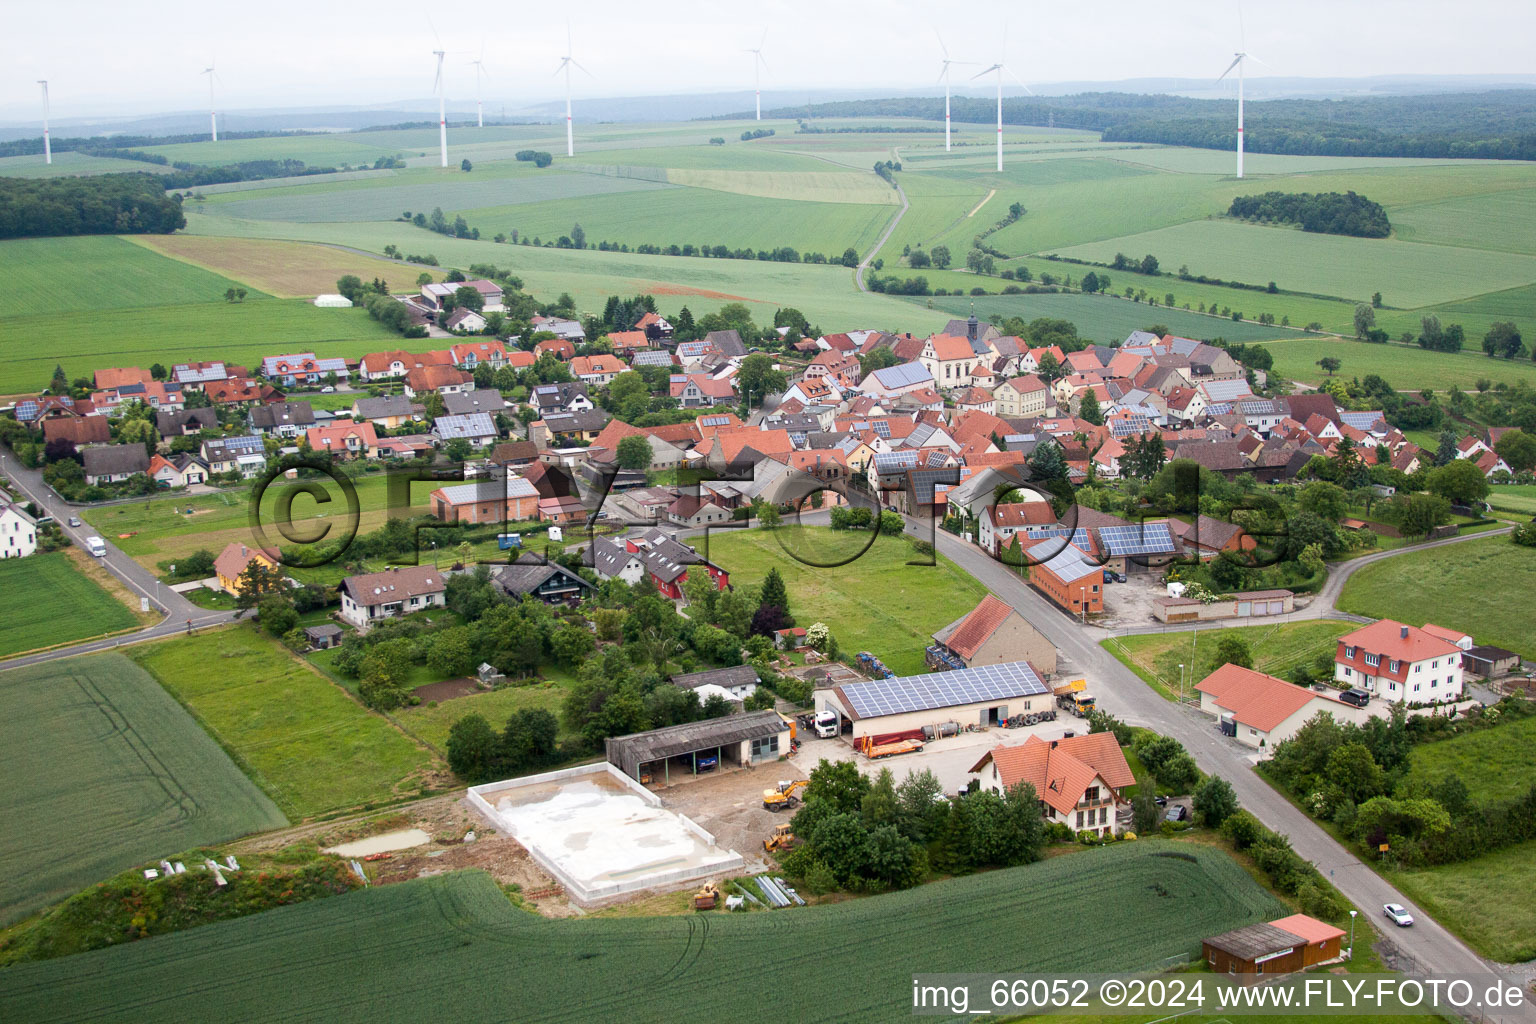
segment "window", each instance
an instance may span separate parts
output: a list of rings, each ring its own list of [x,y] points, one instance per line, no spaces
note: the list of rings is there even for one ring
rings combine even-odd
[[[1084,824],[1084,812],[1078,811],[1076,814],[1076,827],[1081,828]]]
[[[1380,663],[1380,656],[1378,655],[1367,653],[1364,657],[1365,664],[1369,667],[1377,667]]]
[[[1423,663],[1418,664],[1414,665],[1413,669],[1414,673],[1421,672],[1423,668]]]
[[[1345,646],[1345,657],[1352,660],[1355,656],[1356,648],[1353,646]]]
[[[1345,678],[1349,678],[1352,677],[1352,669],[1346,666],[1347,667],[1343,667],[1342,673]]]
[[[779,749],[779,738],[777,734],[768,737],[753,739],[751,743],[751,759],[756,761],[777,756]]]
[[[1415,683],[1413,687],[1413,692],[1418,692],[1420,689],[1420,684]]]

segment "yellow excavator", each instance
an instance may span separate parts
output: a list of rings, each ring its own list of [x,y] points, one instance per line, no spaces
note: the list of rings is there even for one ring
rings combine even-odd
[[[790,831],[791,823],[784,823],[775,826],[773,833],[763,842],[765,852],[774,853],[789,850],[798,844],[798,838]]]
[[[792,809],[800,803],[798,793],[808,785],[809,780],[790,781],[779,781],[777,788],[763,791],[763,805],[767,810],[774,811],[785,809]]]

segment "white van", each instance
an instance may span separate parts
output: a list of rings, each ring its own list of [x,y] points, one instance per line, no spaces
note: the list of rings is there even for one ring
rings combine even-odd
[[[104,558],[107,552],[105,542],[98,536],[90,536],[85,539],[85,545],[87,550],[94,556],[100,558]]]

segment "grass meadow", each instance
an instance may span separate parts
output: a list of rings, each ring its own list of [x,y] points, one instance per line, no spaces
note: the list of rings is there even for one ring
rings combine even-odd
[[[56,365],[62,365],[71,378],[88,375],[99,367],[165,364],[192,359],[220,359],[246,366],[259,365],[265,355],[311,350],[319,355],[359,356],[375,349],[399,347],[399,335],[374,321],[362,309],[320,309],[303,300],[260,300],[232,304],[221,301],[130,309],[8,317],[2,322],[5,335],[15,342],[0,365],[0,394],[34,393],[47,386]],[[153,253],[131,246],[154,258]]]
[[[1319,359],[1329,356],[1341,359],[1342,366],[1337,374],[1346,378],[1377,374],[1399,389],[1418,389],[1426,386],[1442,392],[1453,384],[1464,390],[1471,390],[1478,379],[1485,378],[1495,382],[1536,384],[1536,364],[1528,359],[1508,360],[1488,357],[1480,351],[1480,339],[1468,339],[1470,349],[1456,354],[1431,352],[1417,346],[1396,343],[1376,344],[1341,338],[1302,337],[1272,342],[1266,345],[1273,355],[1275,372],[1290,379],[1313,383],[1321,382],[1327,375],[1316,364]]]
[[[62,314],[119,310],[125,308],[222,302],[226,290],[242,282],[175,260],[116,236],[82,236],[78,237],[0,240],[0,263],[7,267],[7,287],[0,294],[0,317],[55,316]],[[262,297],[258,291],[247,298],[249,303]]]
[[[296,820],[401,798],[418,792],[437,763],[429,751],[394,727],[386,717],[368,710],[338,686],[248,623],[136,648],[132,658],[157,678],[205,727],[290,818]]]
[[[1309,665],[1320,654],[1334,652],[1337,638],[1357,627],[1356,623],[1328,620],[1308,620],[1291,623],[1277,622],[1260,626],[1216,627],[1194,631],[1173,631],[1117,637],[1101,642],[1107,651],[1168,697],[1179,690],[1182,663],[1184,693],[1192,694],[1194,685],[1214,670],[1217,643],[1233,634],[1246,641],[1253,655],[1253,669],[1285,679],[1295,665]]]
[[[1520,963],[1536,957],[1536,880],[1532,865],[1536,860],[1536,841],[1527,841],[1463,862],[1432,867],[1386,871],[1382,874],[1411,900],[1485,956],[1502,963]]]
[[[63,1011],[86,1018],[129,1003],[143,1022],[207,1017],[320,1015],[335,1022],[372,1021],[382,1004],[401,1016],[431,1015],[445,1006],[479,1007],[515,990],[520,1019],[743,1019],[759,1003],[763,963],[792,976],[812,976],[825,966],[827,949],[841,950],[841,980],[820,997],[796,1005],[796,1020],[889,1019],[910,1011],[912,973],[1125,970],[1198,957],[1202,937],[1281,916],[1285,908],[1221,850],[1151,839],[886,894],[786,912],[592,918],[556,922],[514,908],[487,873],[462,872],[363,890],[103,951],[85,972],[66,959],[8,968],[0,1016],[43,1022]],[[219,965],[219,985],[192,993],[176,980],[197,964]]]
[[[1530,603],[1515,596],[1536,592],[1536,550],[1512,544],[1506,535],[1423,550],[1410,557],[1391,558],[1362,568],[1347,580],[1337,605],[1341,610],[1421,626],[1427,621],[1470,633],[1478,644],[1499,646],[1536,659],[1536,631],[1532,627]]]
[[[1526,485],[1491,485],[1491,492],[1488,501],[1497,509],[1536,516],[1536,486]]]
[[[5,829],[0,834],[0,925],[9,923],[130,866],[175,852],[289,824],[281,812],[150,675],[119,653],[59,660],[32,667],[0,672],[0,771],[6,780]]]
[[[1203,315],[1161,306],[1155,307],[1109,296],[1092,296],[1075,293],[1028,295],[948,296],[932,298],[933,308],[960,317],[969,315],[973,301],[978,317],[984,320],[993,314],[1021,317],[1027,321],[1042,317],[1066,319],[1076,324],[1080,335],[1105,344],[1122,341],[1132,331],[1158,324],[1165,325],[1176,334],[1198,339],[1224,338],[1230,341],[1265,340],[1296,333],[1285,329]],[[982,278],[988,288],[996,290],[1000,282],[995,279]],[[911,300],[926,305],[929,299]]]
[[[758,586],[770,568],[777,568],[785,581],[797,625],[825,622],[844,651],[872,651],[899,675],[924,673],[923,652],[934,632],[972,610],[985,594],[985,588],[940,556],[936,566],[907,565],[918,557],[904,537],[881,536],[860,556],[869,533],[839,532],[823,527],[784,527],[774,530],[717,530],[709,535],[709,558],[731,571],[734,585]],[[853,557],[847,565],[821,568],[806,562],[834,562]]]
[[[38,553],[23,559],[0,559],[0,659],[28,651],[68,643],[134,627],[139,623],[133,612],[74,567],[66,552]]]

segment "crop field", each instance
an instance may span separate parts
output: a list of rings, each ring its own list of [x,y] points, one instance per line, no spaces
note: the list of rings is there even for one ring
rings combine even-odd
[[[1536,257],[1443,245],[1425,245],[1391,239],[1367,239],[1314,234],[1283,227],[1266,227],[1229,220],[1202,220],[1057,250],[1064,256],[1107,262],[1118,252],[1156,255],[1164,266],[1189,265],[1191,272],[1261,284],[1273,279],[1286,289],[1365,300],[1375,291],[1382,292],[1387,305],[1414,308],[1536,282]]]
[[[1511,232],[1511,226],[1536,224],[1536,189],[1524,189],[1410,205],[1390,212],[1396,237],[1410,241],[1536,254],[1536,240],[1527,231]]]
[[[386,244],[397,244],[407,251],[433,253],[446,265],[468,266],[472,262],[490,262],[523,278],[530,294],[550,297],[570,291],[582,312],[599,313],[607,296],[652,292],[662,313],[670,316],[686,305],[697,315],[730,302],[747,302],[759,324],[770,323],[775,309],[792,305],[825,329],[860,323],[921,331],[941,327],[948,317],[941,313],[911,311],[888,297],[856,291],[850,270],[841,267],[536,248],[448,238],[399,224],[300,224],[230,220],[188,214],[193,233],[311,240],[352,245],[379,253]],[[370,350],[356,346],[357,355]]]
[[[1341,338],[1320,338],[1303,336],[1265,344],[1274,357],[1274,371],[1287,378],[1312,383],[1320,382],[1327,375],[1316,364],[1319,359],[1330,356],[1340,359],[1342,366],[1337,375],[1347,378],[1378,374],[1395,387],[1416,390],[1424,386],[1442,392],[1453,384],[1464,390],[1470,390],[1482,377],[1494,382],[1536,384],[1536,364],[1528,359],[1508,360],[1488,357],[1480,351],[1481,337],[1469,338],[1469,350],[1454,354],[1431,352],[1417,346],[1396,343],[1376,344]]]
[[[436,767],[431,754],[379,715],[366,709],[336,685],[250,625],[241,625],[135,648],[133,658],[175,695],[291,818],[299,820],[329,811],[398,798],[417,792],[425,772]]]
[[[1155,307],[1109,296],[1093,296],[1076,293],[990,295],[973,298],[960,296],[935,297],[931,301],[935,310],[943,310],[955,316],[967,316],[974,300],[977,316],[984,320],[993,314],[1021,317],[1027,321],[1042,317],[1066,319],[1076,324],[1080,335],[1106,344],[1123,340],[1130,332],[1156,324],[1165,325],[1176,334],[1197,339],[1225,338],[1230,341],[1264,340],[1299,333],[1280,328],[1204,315],[1161,306]],[[998,288],[996,279],[981,278],[991,290]],[[926,304],[930,300],[918,299],[913,302]]]
[[[0,658],[129,628],[139,623],[130,610],[75,568],[65,552],[38,553],[25,559],[0,559]]]
[[[240,283],[199,267],[189,266],[115,236],[85,236],[41,239],[0,240],[0,261],[7,269],[7,286],[0,295],[0,317],[116,310],[125,308],[223,301],[225,290]],[[248,297],[248,302],[262,297],[259,292]]]
[[[1339,609],[1377,618],[1389,618],[1419,627],[1427,621],[1470,633],[1478,644],[1498,646],[1536,659],[1536,630],[1532,629],[1529,602],[1510,597],[1536,592],[1536,549],[1513,545],[1505,535],[1423,550],[1410,557],[1391,558],[1362,568],[1348,579],[1337,603]]]
[[[827,950],[840,951],[839,981],[815,999],[797,1000],[794,1017],[805,1022],[888,1019],[910,1012],[912,974],[927,972],[1104,971],[1154,965],[1171,956],[1197,958],[1202,937],[1281,915],[1285,909],[1221,851],[1148,840],[1008,870],[945,881],[898,893],[793,911],[552,921],[514,909],[485,873],[462,872],[347,894],[100,952],[85,972],[67,959],[8,968],[0,1011],[7,1019],[50,1020],[65,1012],[80,1019],[130,1004],[139,1022],[184,1019],[227,1020],[256,1011],[267,1019],[306,1016],[336,1021],[375,1021],[379,1005],[402,1017],[482,1008],[515,994],[520,1021],[744,1019],[761,1003],[763,964],[794,978],[825,971]],[[218,982],[192,993],[176,981],[216,966]],[[385,962],[387,972],[363,969]]]
[[[905,539],[882,535],[860,556],[856,555],[868,540],[868,533],[839,532],[823,527],[785,527],[776,530],[714,530],[709,536],[709,557],[732,572],[734,585],[758,586],[770,568],[777,567],[785,580],[797,625],[826,622],[844,651],[871,650],[898,674],[924,673],[923,650],[930,643],[932,633],[970,611],[987,592],[980,584],[940,556],[936,566],[907,565],[918,557]],[[823,563],[857,556],[853,562],[832,568],[818,568],[790,555],[786,548]]]
[[[1148,682],[1157,681],[1170,690],[1177,691],[1180,678],[1180,664],[1184,664],[1184,692],[1192,694],[1194,685],[1212,671],[1217,644],[1225,637],[1236,635],[1249,644],[1255,670],[1282,678],[1296,665],[1309,665],[1320,654],[1334,652],[1338,637],[1358,627],[1356,623],[1331,620],[1312,620],[1292,623],[1149,633],[1113,638],[1102,642],[1103,647]]]
[[[141,173],[147,168],[139,161],[89,155],[74,151],[54,152],[52,165],[45,163],[42,155],[13,156],[0,158],[0,176],[30,178],[40,178],[87,175],[110,173]]]
[[[280,810],[248,780],[224,752],[148,674],[120,654],[58,660],[35,667],[0,672],[0,772],[6,780],[5,827],[0,833],[0,924],[6,924],[130,866],[172,852],[288,825]]]
[[[320,309],[303,300],[258,300],[234,304],[224,302],[59,314],[42,314],[6,318],[3,327],[7,340],[12,342],[0,367],[0,394],[34,393],[46,386],[56,365],[62,364],[70,377],[86,376],[99,367],[165,364],[188,359],[222,359],[246,366],[259,365],[263,356],[290,351],[313,351],[320,355],[359,356],[374,349],[399,346],[399,335],[383,327],[360,309]],[[197,269],[183,265],[179,269],[197,273]],[[138,246],[129,247],[155,257]]]
[[[434,280],[441,280],[444,272],[414,265],[408,266],[381,259],[375,259],[331,247],[311,244],[261,239],[213,238],[179,234],[170,236],[136,236],[134,240],[170,258],[234,278],[271,295],[287,298],[309,297],[335,291],[335,282],[344,275],[354,274],[366,281],[382,277],[394,293],[414,291],[420,273],[430,272]]]

